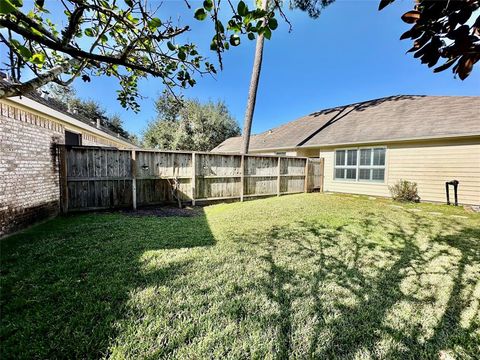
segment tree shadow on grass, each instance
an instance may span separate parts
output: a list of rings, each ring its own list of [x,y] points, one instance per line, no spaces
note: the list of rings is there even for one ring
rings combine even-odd
[[[474,357],[478,354],[478,343],[474,341],[475,332],[479,330],[479,322],[473,320],[466,326],[461,324],[462,314],[475,301],[471,297],[476,285],[475,275],[469,274],[470,285],[464,277],[466,267],[480,264],[480,229],[462,227],[458,224],[445,222],[437,229],[424,217],[411,213],[408,227],[404,228],[395,221],[373,214],[366,214],[360,227],[361,231],[353,231],[350,226],[326,227],[320,223],[304,221],[291,226],[273,228],[265,237],[270,239],[265,249],[266,279],[264,283],[265,293],[278,308],[278,312],[271,320],[276,329],[277,337],[272,351],[276,359],[299,358],[351,359],[359,356],[369,358],[438,358],[442,351],[456,349],[457,354]],[[302,319],[306,324],[313,321],[315,325],[308,334],[308,346],[300,344],[295,337],[295,332],[303,332],[294,319],[298,309],[294,309],[292,304],[302,302],[311,307],[309,319]],[[289,254],[293,261],[305,261],[315,269],[311,273],[296,272],[294,264],[278,259],[278,248],[289,245]],[[449,289],[441,287],[446,284],[434,284],[445,293],[425,296],[424,289],[435,276],[442,276],[454,285]],[[442,313],[433,325],[422,324],[421,309],[429,310],[432,307],[442,307]],[[370,238],[373,227],[385,226],[388,246]],[[365,267],[365,260],[371,253],[380,255],[378,265],[373,264],[373,275]],[[339,252],[338,248],[346,237],[353,247]],[[450,257],[453,264],[436,267],[431,264],[440,263]],[[300,279],[306,280],[308,289],[299,289]],[[413,314],[403,313],[400,308],[406,304]],[[418,288],[407,287],[413,281],[418,282]],[[436,297],[448,296],[446,304]],[[418,240],[426,237],[429,241],[423,242]],[[448,232],[452,225],[456,230]],[[332,294],[332,286],[337,292]]]
[[[256,233],[233,233],[219,255],[206,259],[203,253],[216,243],[204,214],[189,218],[140,218],[111,214],[60,218],[1,242],[1,358],[96,358],[109,355],[110,350],[132,357],[175,357],[180,353],[245,357],[250,353],[279,358],[437,358],[440,351],[454,349],[457,354],[475,357],[478,346],[473,338],[479,322],[466,320],[465,309],[474,307],[469,300],[478,282],[479,230],[451,220],[439,223],[411,213],[398,222],[373,212],[335,226],[316,220],[306,220]],[[433,324],[423,324],[421,313],[441,309]],[[204,276],[219,277],[218,281],[204,282]],[[442,291],[446,298],[440,302],[436,290]],[[226,325],[233,327],[227,333],[218,328]],[[249,275],[242,277],[235,274],[243,271]],[[190,322],[194,316],[205,316]],[[437,276],[437,283],[428,283]],[[409,311],[399,311],[405,305]]]
[[[473,264],[480,264],[480,229],[476,228],[463,229],[460,234],[436,237],[435,241],[454,248],[460,252],[461,256],[454,271],[453,284],[452,290],[443,314],[435,329],[434,335],[423,345],[423,348],[430,349],[437,353],[441,350],[449,349],[453,349],[458,346],[463,347],[463,355],[478,356],[480,352],[480,340],[477,335],[480,331],[480,310],[478,304],[478,299],[474,299],[474,294],[480,284],[480,271],[469,271],[468,267]],[[470,321],[462,321],[462,316],[467,308],[471,308],[472,312]],[[477,302],[476,309],[472,306]],[[467,342],[468,339],[472,340]]]
[[[15,358],[98,358],[106,355],[110,344],[117,335],[115,324],[124,317],[128,309],[127,302],[132,291],[149,286],[168,286],[189,271],[192,262],[187,258],[169,259],[147,271],[141,266],[146,253],[158,251],[213,246],[215,242],[205,215],[202,211],[198,216],[187,218],[174,217],[164,218],[149,217],[137,218],[115,214],[71,216],[57,219],[6,239],[0,242],[1,268],[1,285],[0,308],[1,312],[0,353],[2,359]]]

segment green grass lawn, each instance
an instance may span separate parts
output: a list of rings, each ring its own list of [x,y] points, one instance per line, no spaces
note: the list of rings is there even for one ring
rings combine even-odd
[[[122,214],[86,214],[58,218],[1,241],[1,309],[0,358],[176,358],[180,359],[231,358],[419,359],[480,358],[480,216],[454,207],[424,204],[395,206],[390,200],[341,195],[301,194],[284,197],[204,207],[196,217],[138,217]]]

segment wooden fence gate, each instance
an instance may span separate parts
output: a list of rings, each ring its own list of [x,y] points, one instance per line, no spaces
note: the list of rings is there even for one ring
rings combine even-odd
[[[323,193],[324,173],[324,158],[308,158],[308,165],[309,166],[308,173],[308,192],[318,191]]]
[[[230,199],[244,200],[251,197],[279,195],[321,190],[321,160],[298,157],[225,154],[198,152],[137,150],[121,150],[108,148],[81,146],[60,146],[60,171],[61,207],[63,212],[75,211],[133,207],[160,204],[172,202],[191,202],[194,206],[196,202]]]

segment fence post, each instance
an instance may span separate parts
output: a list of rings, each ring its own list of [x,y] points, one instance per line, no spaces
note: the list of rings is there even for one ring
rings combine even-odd
[[[176,153],[173,152],[172,155],[172,178],[175,178],[175,167]]]
[[[309,164],[309,160],[310,159],[306,158],[305,169],[305,173],[304,188],[304,192],[307,193],[308,191],[308,180]]]
[[[137,210],[136,187],[136,151],[132,149],[131,158],[131,163],[132,183],[132,204],[133,210]]]
[[[281,186],[281,157],[278,157],[277,172],[277,196],[280,196]]]
[[[241,182],[240,197],[240,201],[243,202],[244,200],[244,186],[245,168],[245,155],[242,154],[241,157]]]
[[[68,196],[67,163],[67,153],[65,145],[61,145],[59,154],[60,156],[60,178],[61,184],[60,182],[61,196],[61,212],[65,214],[68,212]]]
[[[319,168],[320,174],[320,190],[318,191],[323,192],[324,190],[324,158],[320,158],[320,170]]]
[[[195,206],[195,201],[196,181],[196,156],[195,152],[192,152],[192,160],[191,164],[192,168],[191,189],[191,194],[192,202],[192,206]]]

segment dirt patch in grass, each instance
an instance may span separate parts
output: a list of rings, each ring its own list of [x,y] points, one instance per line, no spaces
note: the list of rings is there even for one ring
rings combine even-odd
[[[186,207],[180,208],[173,206],[158,206],[154,207],[149,207],[137,209],[137,211],[131,210],[125,210],[121,212],[129,216],[140,217],[146,216],[167,217],[192,217],[200,215],[203,213],[202,207]]]

